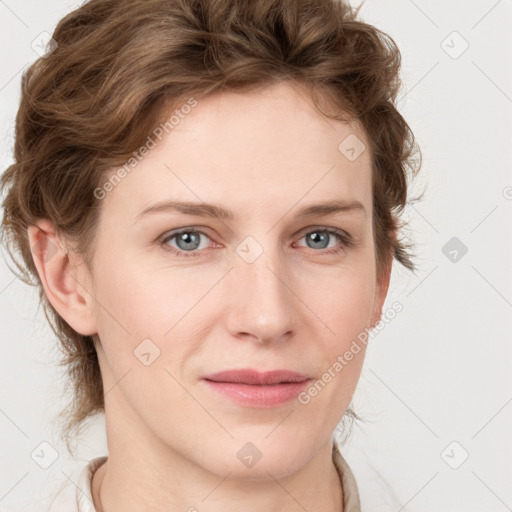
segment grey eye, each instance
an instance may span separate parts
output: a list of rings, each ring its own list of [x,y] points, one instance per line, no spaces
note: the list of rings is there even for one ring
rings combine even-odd
[[[162,239],[162,244],[170,246],[170,248],[179,251],[188,252],[192,252],[200,249],[201,241],[201,236],[208,238],[204,233],[197,231],[192,230],[188,230],[168,235],[163,241]],[[175,240],[175,245],[169,242]]]
[[[176,240],[176,244],[180,250],[195,250],[199,247],[201,234],[191,231],[179,233],[173,236]]]
[[[308,233],[305,237],[307,241],[309,247],[317,249],[326,249],[329,243],[329,239],[332,234],[327,231],[321,231],[319,230]],[[311,241],[311,244],[308,242]]]

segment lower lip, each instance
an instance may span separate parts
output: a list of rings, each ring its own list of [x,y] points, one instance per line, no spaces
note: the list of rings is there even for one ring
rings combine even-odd
[[[210,388],[244,406],[262,408],[266,408],[278,406],[286,403],[297,397],[309,383],[311,379],[300,382],[286,383],[270,385],[254,385],[235,383],[219,382],[204,380]]]

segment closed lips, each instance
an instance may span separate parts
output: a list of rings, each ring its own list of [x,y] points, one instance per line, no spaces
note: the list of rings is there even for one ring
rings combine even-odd
[[[308,375],[288,370],[277,370],[265,372],[261,372],[251,369],[245,369],[243,370],[233,370],[220,372],[203,377],[204,380],[216,382],[232,383],[252,385],[273,385],[291,383],[298,383],[306,381],[310,379]]]

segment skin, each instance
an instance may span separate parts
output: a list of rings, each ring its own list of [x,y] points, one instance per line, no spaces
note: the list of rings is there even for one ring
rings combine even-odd
[[[45,262],[38,254],[33,255],[47,296],[60,315],[79,333],[99,336],[98,354],[105,393],[105,411],[109,459],[94,475],[93,492],[96,509],[132,511],[143,510],[256,511],[341,510],[342,490],[332,459],[331,436],[349,404],[359,378],[365,352],[364,347],[307,405],[294,400],[284,405],[262,409],[241,406],[210,390],[200,378],[209,373],[235,368],[290,369],[319,379],[362,331],[378,323],[388,288],[390,264],[381,281],[377,281],[372,224],[371,156],[368,149],[352,162],[337,149],[341,141],[353,133],[368,146],[362,127],[325,118],[314,109],[310,95],[295,84],[281,83],[253,93],[221,93],[205,98],[103,199],[92,274],[77,255],[60,250]],[[135,220],[142,209],[162,200],[194,201],[218,204],[233,211],[233,221],[163,211]],[[365,208],[300,219],[294,215],[302,206],[330,200],[359,201]],[[179,257],[164,248],[188,250],[175,238],[163,243],[158,238],[183,227],[203,230],[195,256]],[[31,245],[43,251],[47,242],[62,248],[66,243],[46,220],[28,229]],[[147,337],[160,349],[160,356],[147,367],[134,356],[134,349]],[[335,235],[328,235],[324,245],[315,245],[309,234],[327,228],[339,228],[350,235],[354,243],[348,247]],[[250,235],[264,250],[254,262],[248,264],[235,250]],[[236,454],[247,442],[253,443],[263,455],[253,467],[245,467]],[[338,247],[338,254],[325,254]]]

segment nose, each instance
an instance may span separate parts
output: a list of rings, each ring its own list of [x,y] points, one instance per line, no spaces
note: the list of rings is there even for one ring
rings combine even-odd
[[[271,252],[266,248],[256,260],[250,263],[235,254],[234,267],[228,276],[225,289],[228,296],[227,304],[226,325],[229,332],[233,337],[251,340],[261,343],[278,343],[290,338],[296,328],[296,322],[299,317],[297,308],[300,303],[293,293],[291,273],[276,250]]]

